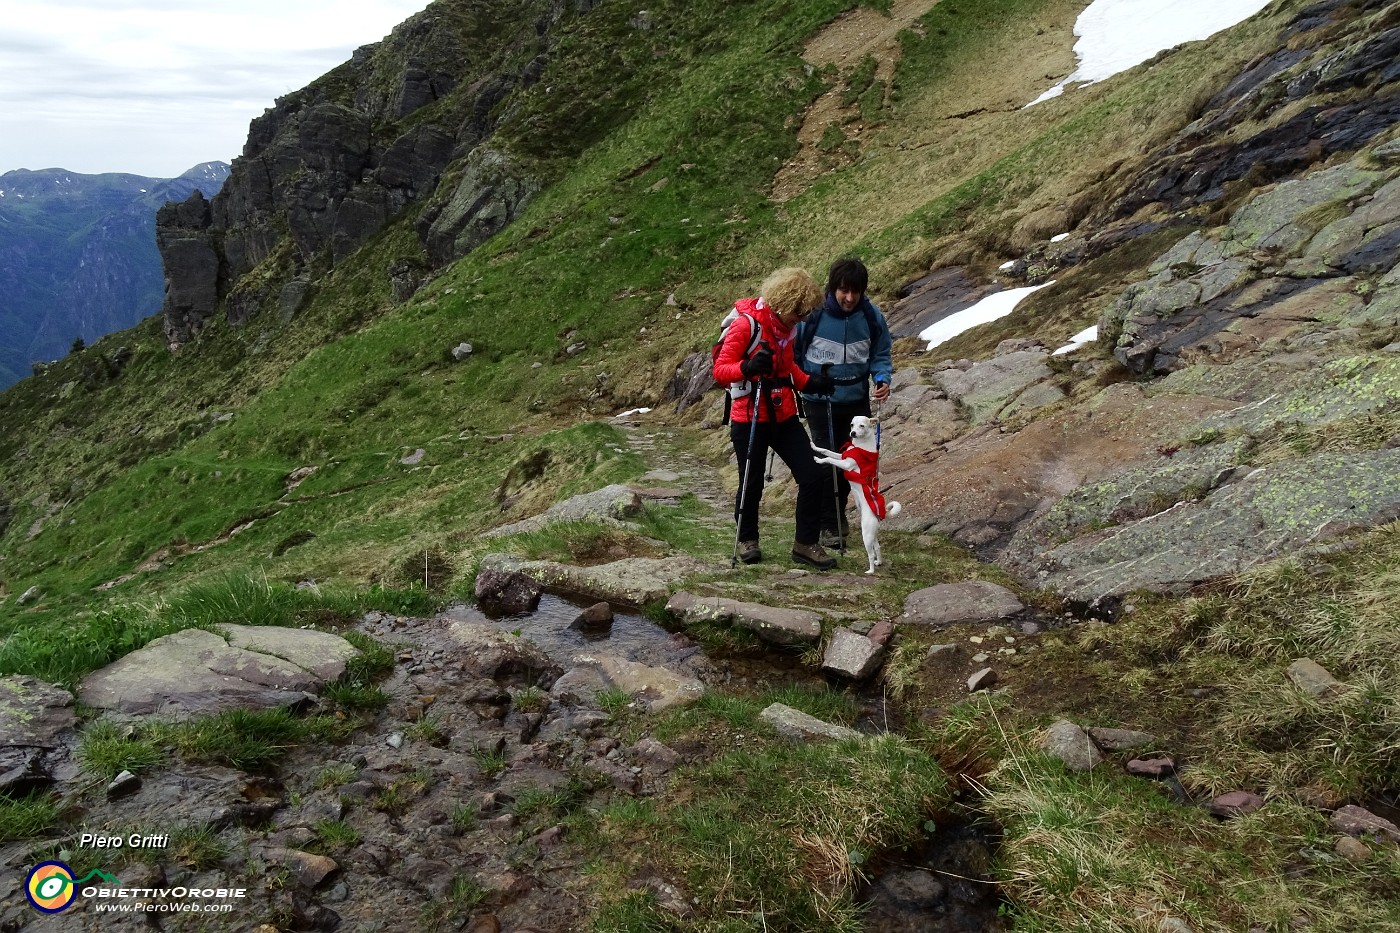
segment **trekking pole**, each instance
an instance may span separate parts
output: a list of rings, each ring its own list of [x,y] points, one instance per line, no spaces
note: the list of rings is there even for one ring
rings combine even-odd
[[[835,531],[837,536],[839,553],[843,556],[845,555],[845,536],[841,534],[841,526],[843,515],[840,499],[838,470],[834,462],[831,466],[833,491],[833,505],[836,523]],[[840,454],[834,439],[834,423],[833,404],[830,395],[826,403],[828,414],[828,437],[831,450]]]
[[[747,496],[750,473],[752,467],[758,417],[758,398],[761,392],[761,382],[756,381],[750,395],[750,430],[745,465],[742,476],[738,508],[736,512],[736,528],[731,561],[731,570],[737,566],[739,542],[741,531],[742,519]]]

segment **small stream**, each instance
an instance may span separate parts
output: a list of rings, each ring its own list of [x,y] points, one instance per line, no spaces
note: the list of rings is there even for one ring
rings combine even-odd
[[[856,895],[868,911],[867,930],[871,933],[994,933],[1007,928],[999,913],[1003,898],[990,876],[998,839],[994,828],[984,823],[945,815],[936,819],[936,830],[913,848],[876,857],[868,867],[869,882]],[[596,631],[583,631],[573,625],[587,604],[546,593],[534,612],[493,618],[470,604],[449,607],[443,614],[450,618],[495,624],[529,639],[559,665],[568,668],[577,654],[606,652],[629,661],[692,672],[711,685],[752,693],[792,684],[850,689],[844,682],[828,678],[801,662],[799,652],[770,650],[761,654],[707,658],[699,645],[684,634],[673,633],[636,612],[615,610],[611,624]],[[869,734],[900,730],[902,720],[879,689],[853,691],[860,711],[854,727]]]

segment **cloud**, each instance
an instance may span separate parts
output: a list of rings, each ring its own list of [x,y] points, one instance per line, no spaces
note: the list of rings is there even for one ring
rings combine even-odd
[[[0,172],[21,168],[61,167],[84,173],[119,171],[170,178],[203,161],[230,160],[241,151],[250,122],[280,97],[299,88],[347,60],[356,47],[381,40],[395,25],[427,6],[428,0],[248,0],[236,4],[206,0],[51,0],[42,5],[23,0],[0,0],[0,20],[7,27],[0,39]]]

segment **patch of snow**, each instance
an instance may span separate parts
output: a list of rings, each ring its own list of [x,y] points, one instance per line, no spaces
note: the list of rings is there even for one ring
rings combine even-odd
[[[1016,260],[1009,260],[1002,264],[997,268],[1002,271],[1007,270],[1011,268],[1015,265]]]
[[[1206,39],[1218,32],[1242,22],[1268,6],[1269,0],[1094,0],[1080,15],[1075,24],[1077,68],[1068,77],[1025,106],[1029,107],[1060,95],[1069,85],[1096,83],[1142,63],[1162,51],[1187,42]]]
[[[1075,351],[1097,340],[1098,334],[1098,326],[1094,325],[1070,337],[1070,343],[1053,351],[1052,356],[1064,355]]]
[[[1055,284],[1055,279],[1038,285],[1005,290],[988,296],[970,307],[932,324],[918,335],[920,339],[928,342],[926,349],[930,350],[976,326],[996,320],[1010,314],[1023,299],[1032,293]]]
[[[1050,242],[1054,243],[1056,242],[1060,242],[1070,237],[1070,233],[1062,233],[1051,237]]]
[[[642,408],[637,408],[621,412],[614,416],[614,418],[621,418],[637,414],[646,414],[653,410],[647,406]]]

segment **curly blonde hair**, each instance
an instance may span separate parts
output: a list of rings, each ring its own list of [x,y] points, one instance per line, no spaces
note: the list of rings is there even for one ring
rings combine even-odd
[[[807,271],[798,267],[784,267],[770,274],[761,285],[760,294],[775,313],[804,313],[816,308],[823,301],[821,292]]]

